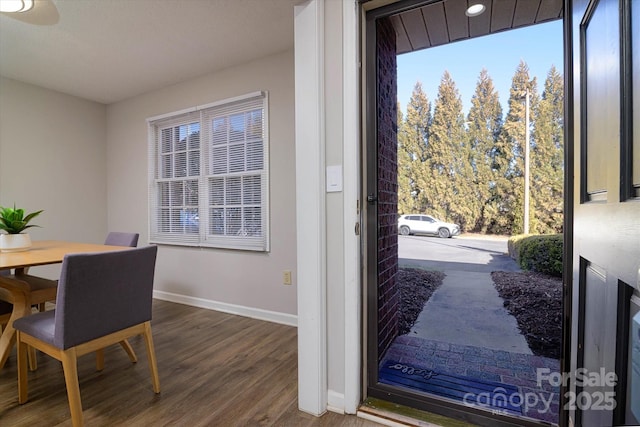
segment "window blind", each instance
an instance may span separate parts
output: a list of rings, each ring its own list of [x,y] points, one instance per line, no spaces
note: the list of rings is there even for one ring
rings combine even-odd
[[[149,157],[150,184],[149,197],[151,242],[264,251],[269,251],[268,159],[267,94],[260,92],[242,97],[196,108],[192,111],[150,120]]]

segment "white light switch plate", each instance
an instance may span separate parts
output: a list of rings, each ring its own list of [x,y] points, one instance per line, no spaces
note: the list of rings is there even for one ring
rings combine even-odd
[[[333,166],[327,166],[326,171],[326,192],[339,192],[343,190],[342,175],[342,165],[335,165]]]

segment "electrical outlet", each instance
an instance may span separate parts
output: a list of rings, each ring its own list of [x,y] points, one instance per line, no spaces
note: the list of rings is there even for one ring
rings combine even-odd
[[[292,279],[291,272],[290,270],[286,270],[284,271],[283,272],[283,284],[286,285],[291,285],[292,283]]]

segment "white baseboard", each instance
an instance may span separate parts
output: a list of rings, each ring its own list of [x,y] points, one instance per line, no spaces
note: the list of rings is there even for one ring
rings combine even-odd
[[[328,390],[327,409],[329,411],[341,414],[345,414],[345,409],[344,411],[345,406],[344,395],[343,393],[339,393],[332,390]]]
[[[291,326],[297,327],[297,316],[295,315],[271,311],[255,308],[215,301],[194,297],[177,294],[163,291],[153,290],[153,296],[155,299],[178,303],[191,306],[213,310],[252,318]]]

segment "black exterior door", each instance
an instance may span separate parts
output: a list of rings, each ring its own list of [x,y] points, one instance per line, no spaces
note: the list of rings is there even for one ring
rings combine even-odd
[[[568,192],[573,199],[572,327],[571,338],[571,373],[588,373],[587,377],[576,375],[570,380],[571,387],[565,402],[575,426],[593,426],[639,424],[640,409],[634,412],[633,403],[640,406],[640,397],[631,392],[639,387],[640,378],[634,378],[632,362],[633,344],[640,345],[640,336],[631,337],[633,317],[640,309],[640,168],[640,130],[637,125],[640,111],[640,59],[638,34],[640,2],[633,0],[570,0],[567,26],[572,65],[569,80],[567,124],[574,148],[569,156],[575,184]]]

